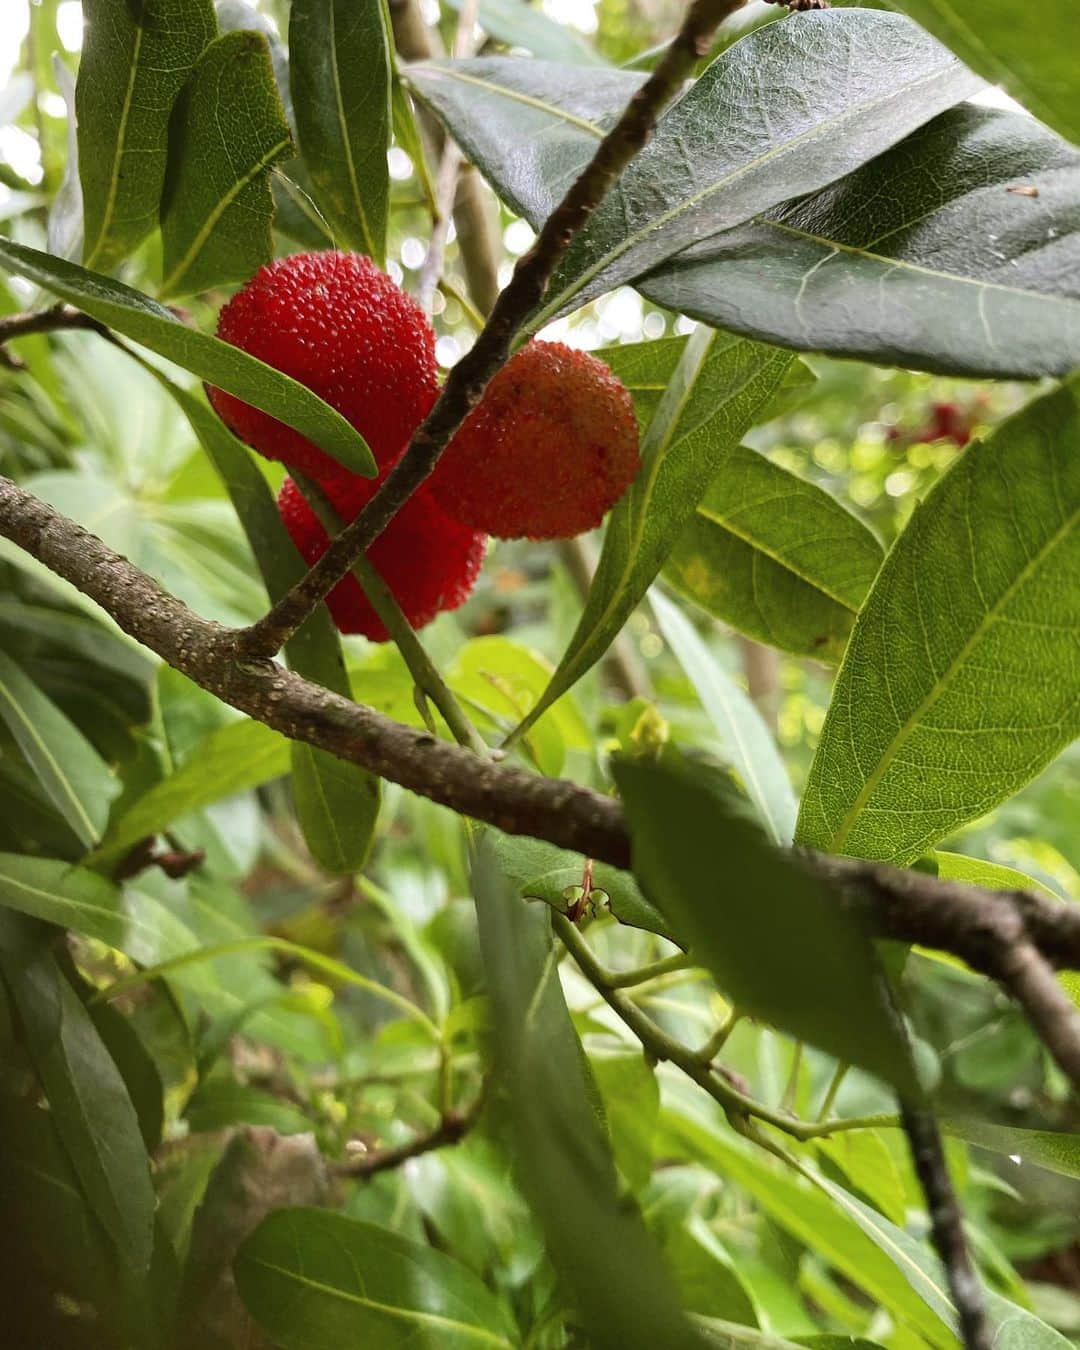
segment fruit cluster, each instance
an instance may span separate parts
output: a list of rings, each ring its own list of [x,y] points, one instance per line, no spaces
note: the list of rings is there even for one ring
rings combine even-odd
[[[465,602],[479,573],[488,534],[501,538],[565,539],[595,526],[629,486],[639,467],[637,425],[629,393],[597,358],[557,343],[532,341],[503,366],[444,452],[431,479],[411,498],[372,547],[368,555],[414,628]],[[323,252],[287,256],[266,266],[221,310],[217,336],[305,384],[345,417],[365,437],[379,469],[373,480],[348,473],[297,431],[219,389],[208,390],[212,405],[232,431],[261,454],[317,481],[344,522],[353,520],[381,484],[438,397],[434,334],[425,314],[386,274],[361,255]],[[292,479],[286,479],[277,503],[283,522],[307,563],[317,561],[328,545],[328,536]],[[356,580],[349,576],[334,589],[327,603],[340,630],[384,642],[388,635]]]

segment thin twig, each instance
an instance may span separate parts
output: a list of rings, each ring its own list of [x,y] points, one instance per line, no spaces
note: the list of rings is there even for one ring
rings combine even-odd
[[[432,472],[442,452],[509,355],[514,338],[545,293],[554,270],[575,237],[629,163],[650,139],[658,116],[706,50],[717,25],[730,13],[741,7],[745,0],[693,0],[681,29],[648,81],[635,93],[613,129],[602,140],[594,156],[545,223],[532,247],[520,258],[477,341],[452,370],[435,405],[374,497],[301,580],[258,622],[237,634],[237,651],[250,659],[265,659],[275,654],[389,523],[401,506]]]
[[[475,1125],[483,1110],[484,1094],[482,1089],[466,1111],[449,1110],[443,1114],[438,1124],[432,1129],[399,1146],[367,1152],[331,1166],[331,1170],[337,1177],[366,1178],[380,1172],[397,1168],[410,1160],[429,1152],[459,1143]]]

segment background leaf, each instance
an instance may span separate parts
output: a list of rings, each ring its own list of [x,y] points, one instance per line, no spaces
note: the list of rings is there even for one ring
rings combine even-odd
[[[385,263],[389,186],[387,159],[391,125],[389,37],[382,0],[293,0],[290,19],[290,72],[300,149],[308,170],[314,199],[334,231],[338,246],[364,252],[382,267]]]
[[[542,11],[532,7],[526,0],[479,0],[478,19],[481,26],[490,36],[511,46],[525,48],[539,59],[589,65],[604,65],[601,55],[570,26],[549,17]],[[447,0],[448,7],[460,14],[464,0]]]
[[[84,30],[76,96],[80,174],[85,216],[85,256],[88,266],[108,270],[130,253],[155,227],[166,168],[168,122],[173,102],[204,47],[217,35],[212,0],[83,0]]]
[[[269,183],[270,168],[291,153],[291,136],[275,85],[269,49],[262,34],[238,30],[219,37],[202,54],[176,104],[171,121],[168,166],[162,201],[163,295],[176,296],[245,280],[273,256],[272,222],[273,206]]]
[[[234,1267],[239,1290],[249,1311],[283,1350],[318,1350],[336,1344],[376,1345],[387,1350],[470,1350],[474,1347],[510,1347],[516,1342],[509,1314],[473,1273],[443,1253],[382,1228],[318,1209],[291,1209],[271,1214],[242,1246]]]
[[[662,634],[685,671],[719,737],[722,754],[734,770],[757,811],[768,837],[779,847],[791,843],[798,809],[786,768],[765,722],[747,694],[723,671],[682,610],[654,589],[649,599]]]
[[[362,474],[373,475],[376,467],[364,440],[347,421],[304,386],[227,343],[185,326],[167,309],[133,288],[0,236],[0,266],[45,288],[115,330],[207,381],[247,401],[301,431],[345,467]]]
[[[90,848],[103,834],[111,802],[120,786],[94,748],[54,704],[36,688],[16,663],[0,651],[0,715],[55,806],[83,844]]]
[[[768,645],[823,661],[839,662],[860,606],[883,560],[883,548],[870,530],[831,495],[742,444],[731,450],[665,564],[663,578],[683,596],[696,602],[712,616]]]
[[[796,839],[809,846],[865,857],[909,863],[957,826],[984,813],[1015,791],[1080,732],[1080,700],[1077,696],[1080,620],[1080,462],[1072,449],[1080,435],[1080,381],[1076,380],[1033,402],[967,451],[936,484],[889,555],[860,614],[838,678],[803,800]]]

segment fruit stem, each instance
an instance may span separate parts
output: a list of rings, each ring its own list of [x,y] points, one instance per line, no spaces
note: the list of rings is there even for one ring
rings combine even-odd
[[[352,572],[401,654],[417,686],[437,708],[457,743],[485,757],[490,754],[489,747],[469,720],[455,696],[441,676],[385,581],[365,554],[353,564]],[[318,519],[331,537],[342,530],[343,521],[319,484],[306,475],[294,470],[291,475]]]

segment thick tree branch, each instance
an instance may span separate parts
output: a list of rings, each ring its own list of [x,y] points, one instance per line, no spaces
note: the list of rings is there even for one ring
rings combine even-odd
[[[106,328],[88,315],[66,305],[58,305],[45,310],[0,317],[0,363],[14,369],[22,369],[22,363],[6,350],[6,344],[10,341],[23,337],[65,330],[91,330],[108,335]]]
[[[506,359],[521,325],[542,299],[554,270],[578,232],[637,153],[651,137],[658,116],[707,50],[713,33],[723,19],[742,6],[745,0],[693,0],[681,29],[648,81],[634,94],[615,126],[602,140],[594,156],[545,223],[531,249],[520,258],[475,344],[452,370],[436,404],[377,493],[352,524],[340,533],[306,576],[259,621],[237,636],[237,649],[253,659],[272,657],[392,520],[397,511],[430,474],[442,452]]]
[[[631,847],[619,801],[562,780],[542,778],[406,727],[307,681],[271,661],[246,662],[236,657],[229,630],[203,619],[87,531],[0,476],[0,536],[5,536],[99,604],[123,630],[215,696],[293,739],[313,744],[454,810],[515,834],[527,834],[621,868],[630,865]],[[806,852],[798,855],[805,866],[835,889],[875,935],[952,952],[976,970],[1003,984],[1023,1007],[1072,1083],[1080,1089],[1080,1017],[1052,977],[1051,967],[1080,969],[1080,909],[1033,893],[985,890],[878,863]]]

